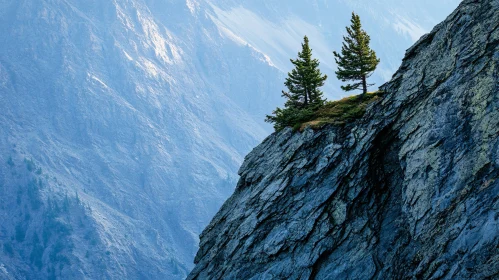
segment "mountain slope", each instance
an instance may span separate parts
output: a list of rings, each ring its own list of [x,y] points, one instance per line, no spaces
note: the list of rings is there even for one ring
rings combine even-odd
[[[496,252],[499,245],[499,56],[499,0],[466,0],[442,23],[408,50],[401,66],[391,81],[382,87],[386,97],[371,106],[363,118],[344,127],[331,126],[318,131],[308,129],[301,133],[288,129],[270,136],[247,156],[240,170],[241,177],[235,193],[225,204],[202,234],[195,267],[187,279],[489,279],[499,277],[499,260]]]
[[[83,265],[76,265],[75,271],[61,273],[59,277],[77,279],[99,274],[100,268],[88,262],[98,255],[110,252],[105,262],[110,279],[150,279],[182,279],[192,265],[198,234],[232,190],[236,172],[244,154],[268,133],[229,93],[237,93],[239,98],[259,93],[258,99],[273,105],[278,102],[264,96],[265,92],[278,92],[279,88],[266,80],[277,81],[282,74],[263,60],[261,54],[249,48],[243,48],[220,34],[217,26],[205,17],[202,6],[189,7],[185,2],[173,1],[1,1],[0,72],[0,144],[3,181],[7,192],[17,190],[17,177],[9,174],[16,171],[6,164],[11,157],[17,166],[23,166],[24,159],[34,162],[44,172],[39,177],[47,177],[49,186],[36,193],[44,205],[58,194],[73,197],[77,194],[87,208],[88,226],[94,228],[99,242],[88,248],[105,248],[85,258],[77,252],[84,250],[87,244],[74,242],[75,248],[69,249]],[[33,244],[19,241],[11,242],[16,221],[1,224],[0,244],[11,244],[16,254],[0,254],[0,261],[11,275],[32,275],[38,271],[39,277],[45,279],[53,262],[50,257],[50,244],[44,244],[42,263],[39,269],[29,259]],[[14,209],[4,208],[2,213],[7,217],[9,212],[18,211],[24,215],[36,210],[19,209],[13,202]],[[232,84],[240,75],[251,77],[252,84]],[[25,223],[30,227],[43,222],[43,214]],[[259,108],[254,103],[252,110],[260,115],[271,107]],[[42,233],[29,229],[27,241]],[[243,61],[242,66],[234,63],[228,53]],[[74,231],[70,239],[80,239],[79,232]],[[20,260],[27,260],[23,266],[15,264]]]

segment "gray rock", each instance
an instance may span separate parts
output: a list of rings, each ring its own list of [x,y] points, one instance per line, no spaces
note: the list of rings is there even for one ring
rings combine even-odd
[[[343,127],[332,126],[316,131],[307,128],[302,134],[288,129],[270,136],[247,156],[239,172],[241,177],[236,190],[202,234],[195,267],[187,279],[497,279],[499,273],[499,134],[499,0],[464,0],[456,11],[408,50],[401,66],[390,82],[380,88],[386,93],[382,100],[372,105],[361,120]]]

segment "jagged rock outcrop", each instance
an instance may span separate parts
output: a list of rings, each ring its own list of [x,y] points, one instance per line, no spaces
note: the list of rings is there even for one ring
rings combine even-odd
[[[456,11],[408,50],[401,67],[390,82],[381,87],[386,97],[371,106],[361,120],[343,127],[329,127],[316,131],[307,128],[302,134],[288,129],[272,135],[249,154],[240,170],[241,177],[236,190],[203,233],[195,267],[187,279],[495,279],[499,276],[499,122],[499,0],[464,0]]]

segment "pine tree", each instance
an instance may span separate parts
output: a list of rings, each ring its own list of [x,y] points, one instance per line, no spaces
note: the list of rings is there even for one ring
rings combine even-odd
[[[324,84],[327,78],[328,77],[320,72],[318,59],[312,59],[312,50],[309,45],[309,40],[306,35],[302,44],[302,51],[298,53],[298,57],[296,60],[290,59],[291,62],[295,67],[288,75],[286,79],[285,86],[288,88],[289,92],[283,92],[283,96],[288,98],[289,105],[300,108],[304,108],[312,106],[322,105],[324,102],[323,97],[323,93],[320,89]]]
[[[370,47],[370,36],[362,28],[360,17],[354,13],[352,13],[351,26],[346,28],[348,35],[343,37],[344,40],[341,54],[334,52],[335,60],[338,66],[338,71],[335,72],[338,79],[344,82],[353,81],[355,82],[341,87],[344,91],[350,91],[358,89],[362,89],[365,95],[368,87],[375,84],[367,84],[367,78],[369,78],[375,70],[380,61],[377,57],[375,52]]]
[[[298,53],[298,57],[296,60],[290,59],[291,63],[296,67],[288,74],[284,85],[288,88],[288,92],[282,90],[282,96],[288,99],[284,109],[278,108],[273,112],[274,116],[267,116],[266,121],[274,124],[275,129],[279,130],[287,126],[292,126],[304,120],[322,105],[324,104],[323,93],[320,89],[325,83],[327,76],[322,74],[319,68],[319,60],[312,58],[312,50],[309,45],[309,40],[306,35],[302,44],[302,51]]]

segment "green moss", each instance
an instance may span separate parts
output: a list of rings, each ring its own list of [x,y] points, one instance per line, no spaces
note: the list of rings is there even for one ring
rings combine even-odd
[[[372,93],[369,93],[363,96],[361,95],[350,96],[337,101],[330,101],[316,111],[312,118],[300,124],[300,129],[302,130],[309,126],[315,129],[320,128],[327,124],[342,125],[353,121],[362,117],[365,113],[367,106],[374,101],[380,98],[383,92],[376,92]]]

